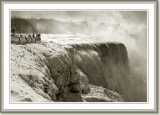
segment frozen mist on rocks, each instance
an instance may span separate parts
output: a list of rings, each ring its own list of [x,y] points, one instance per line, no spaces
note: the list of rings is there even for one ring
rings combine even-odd
[[[81,102],[104,102],[125,101],[140,102],[147,101],[147,43],[146,12],[138,11],[119,12],[115,11],[110,12],[105,11],[100,13],[98,18],[96,17],[97,13],[96,12],[82,12],[78,11],[62,12],[60,16],[57,16],[55,11],[53,14],[54,18],[49,16],[51,16],[52,12],[46,13],[48,18],[52,20],[40,19],[45,17],[37,17],[42,16],[43,12],[40,15],[36,12],[29,11],[30,15],[23,11],[23,15],[19,12],[13,12],[11,16],[17,16],[23,18],[27,18],[36,17],[35,22],[37,27],[42,34],[42,42],[22,45],[12,44],[11,49],[11,101],[15,102],[20,101],[32,101],[43,102],[50,101]],[[65,16],[67,20],[62,20],[61,16]],[[45,33],[44,29],[48,31],[49,35]],[[28,33],[22,32],[20,34],[26,34]],[[51,19],[61,20],[57,21]]]

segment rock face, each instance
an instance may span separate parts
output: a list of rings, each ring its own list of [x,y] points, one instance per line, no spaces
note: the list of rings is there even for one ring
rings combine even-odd
[[[120,93],[125,90],[123,86],[124,86],[125,81],[122,81],[122,79],[126,80],[128,79],[127,77],[129,76],[126,76],[129,71],[128,60],[128,56],[126,48],[122,43],[100,43],[98,44],[89,44],[73,45],[77,52],[76,57],[77,66],[88,76],[90,83],[100,86],[102,86],[112,90],[116,91]]]
[[[36,101],[40,102],[53,101],[59,102],[60,101],[67,102],[98,101],[122,101],[126,99],[126,95],[122,94],[127,90],[126,86],[128,85],[127,78],[126,73],[129,72],[127,51],[125,47],[122,43],[108,43],[86,44],[62,45],[51,42],[36,44],[16,45],[12,44],[11,47],[11,102],[26,101]],[[94,94],[96,95],[98,93],[94,93],[94,90],[98,91],[100,95],[95,97]],[[118,94],[119,92],[122,96],[122,97]]]
[[[90,83],[89,88],[90,86],[90,92],[87,94],[83,94],[83,97],[85,101],[90,102],[123,102],[122,98],[119,94],[115,92],[99,86],[91,85]]]

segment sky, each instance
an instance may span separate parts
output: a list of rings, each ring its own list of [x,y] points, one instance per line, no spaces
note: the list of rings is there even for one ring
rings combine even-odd
[[[10,15],[24,18],[41,18],[54,19],[62,21],[79,21],[83,20],[96,21],[104,22],[119,23],[142,23],[142,24],[146,23],[147,19],[147,12],[145,11],[12,11]]]
[[[147,27],[147,11],[12,11],[11,14],[11,16],[15,16],[23,18],[42,18],[53,19],[65,22],[71,21],[74,22],[83,21],[87,21],[91,23],[98,23],[100,22],[105,23],[118,24],[122,24],[126,25],[129,31],[130,32],[134,33],[138,33],[142,30],[145,30]]]

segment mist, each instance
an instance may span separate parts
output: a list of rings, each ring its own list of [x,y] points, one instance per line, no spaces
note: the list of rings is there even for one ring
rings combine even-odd
[[[34,18],[38,19],[42,18],[49,19],[53,19],[63,23],[63,27],[58,25],[53,27],[47,27],[51,24],[46,24],[46,27],[45,26],[37,25],[38,29],[45,29],[50,33],[54,33],[58,32],[63,33],[65,34],[69,32],[73,34],[85,34],[93,37],[99,40],[100,41],[112,41],[121,42],[126,46],[128,53],[130,70],[130,74],[127,76],[130,77],[130,85],[127,93],[131,101],[146,101],[147,99],[147,12],[145,11],[12,11],[12,16],[15,16],[23,18]],[[73,27],[76,25],[76,28]]]

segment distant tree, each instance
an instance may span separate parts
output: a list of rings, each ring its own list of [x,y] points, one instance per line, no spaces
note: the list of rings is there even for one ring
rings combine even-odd
[[[14,36],[15,35],[16,29],[14,26],[11,30],[11,32]]]
[[[12,27],[11,32],[14,33],[16,32],[17,33],[29,33],[27,34],[32,33],[37,33],[38,29],[36,27],[36,19],[26,19],[17,17],[13,17],[12,19],[11,17],[11,29]]]

